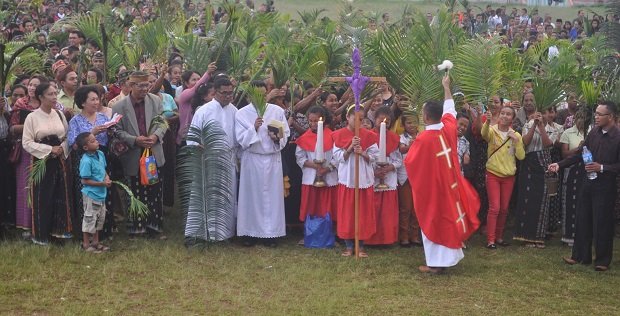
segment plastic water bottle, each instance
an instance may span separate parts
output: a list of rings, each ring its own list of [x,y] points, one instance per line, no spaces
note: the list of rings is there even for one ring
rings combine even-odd
[[[585,165],[586,165],[593,162],[593,158],[592,154],[586,146],[583,147],[582,155],[583,161]],[[586,175],[589,180],[593,180],[597,178],[597,173],[595,172],[590,172]]]

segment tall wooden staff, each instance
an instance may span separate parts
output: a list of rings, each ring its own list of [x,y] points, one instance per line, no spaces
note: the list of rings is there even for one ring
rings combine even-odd
[[[352,77],[346,77],[346,79],[349,83],[353,92],[355,103],[355,118],[354,129],[355,137],[359,137],[360,131],[360,98],[365,86],[369,80],[369,78],[361,75],[361,57],[358,48],[354,48],[352,56],[352,63],[354,70]],[[359,257],[359,166],[360,156],[357,152],[355,155],[355,162],[354,166],[355,168],[354,181],[355,187],[354,191],[355,229],[355,256],[357,260]]]

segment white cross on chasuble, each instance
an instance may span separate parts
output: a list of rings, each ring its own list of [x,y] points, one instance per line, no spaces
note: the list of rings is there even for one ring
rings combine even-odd
[[[441,142],[442,151],[436,153],[436,157],[440,157],[444,156],[446,160],[448,167],[452,170],[452,163],[450,155],[453,149],[446,145],[443,135],[440,134],[439,136],[440,144]],[[459,200],[456,203],[456,210],[458,214],[456,221],[457,224],[460,223],[465,234],[467,231],[465,220],[466,214],[462,211],[461,206]],[[452,180],[456,181],[451,185],[450,190],[456,190],[458,186],[455,178]],[[456,194],[458,197],[458,192]],[[454,194],[454,192],[451,193]]]
[[[446,146],[446,143],[443,137],[443,135],[439,135],[439,137],[441,144],[443,150],[437,153],[436,156],[438,157],[445,156],[445,158],[447,162],[449,168],[452,168],[452,163],[450,158],[450,154],[452,151],[452,149],[450,147]]]

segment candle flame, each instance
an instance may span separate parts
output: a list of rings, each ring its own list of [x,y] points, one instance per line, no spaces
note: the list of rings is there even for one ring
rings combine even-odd
[[[386,123],[387,118],[384,118],[383,122]]]
[[[323,121],[323,119],[324,118],[320,117],[319,121]]]

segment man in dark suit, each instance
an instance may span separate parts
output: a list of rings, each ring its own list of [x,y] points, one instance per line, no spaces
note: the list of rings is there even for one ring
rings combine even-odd
[[[595,126],[587,135],[584,145],[592,153],[593,161],[585,165],[585,172],[590,175],[585,179],[577,207],[575,239],[571,257],[563,258],[564,262],[571,265],[579,263],[588,265],[592,263],[592,246],[594,246],[595,254],[594,263],[596,271],[607,271],[612,259],[614,231],[614,210],[616,194],[616,178],[620,170],[620,130],[616,125],[617,109],[613,102],[607,101],[598,105],[594,114]],[[557,163],[551,164],[548,168],[550,172],[557,172],[560,168],[569,166],[583,159],[582,154],[583,146],[576,154]]]
[[[119,138],[126,143],[129,149],[119,157],[125,174],[129,181],[130,187],[137,198],[147,205],[150,211],[147,218],[134,218],[129,221],[128,234],[136,235],[148,233],[152,235],[158,235],[163,239],[163,220],[162,185],[161,172],[159,182],[149,185],[142,185],[140,181],[140,160],[145,149],[150,149],[151,154],[155,157],[158,170],[165,162],[161,141],[166,131],[166,127],[159,124],[157,118],[163,111],[161,98],[149,93],[150,85],[148,81],[148,73],[138,71],[129,76],[131,91],[129,95],[116,103],[113,107],[113,112],[123,116],[117,125]]]

